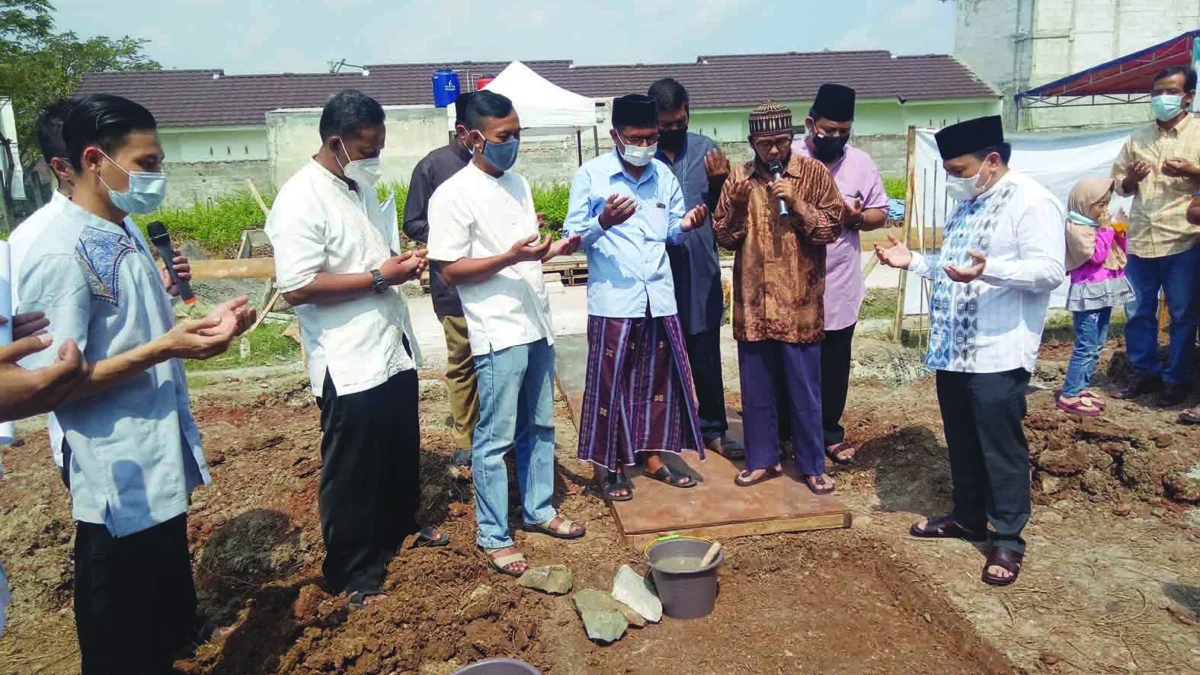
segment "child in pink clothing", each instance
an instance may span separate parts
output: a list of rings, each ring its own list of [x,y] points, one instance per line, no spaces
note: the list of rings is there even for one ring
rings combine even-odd
[[[1087,388],[1099,360],[1100,352],[1106,340],[1113,307],[1131,301],[1135,295],[1125,276],[1126,235],[1113,230],[1107,208],[1113,192],[1113,179],[1090,178],[1077,183],[1070,196],[1068,222],[1076,226],[1095,228],[1095,246],[1091,257],[1070,272],[1071,278],[1067,307],[1074,314],[1075,343],[1062,390],[1057,400],[1057,407],[1068,413],[1085,416],[1096,416],[1106,408],[1105,402]]]

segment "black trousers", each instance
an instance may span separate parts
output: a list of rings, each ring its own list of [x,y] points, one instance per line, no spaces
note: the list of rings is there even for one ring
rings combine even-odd
[[[821,345],[821,397],[824,444],[827,448],[845,441],[845,431],[841,423],[847,398],[851,366],[852,341],[856,325],[852,325],[847,328],[825,332],[824,340]]]
[[[953,486],[954,517],[967,528],[982,532],[989,522],[994,530],[991,536],[994,545],[1024,552],[1025,543],[1020,534],[1030,518],[1031,507],[1029,451],[1022,422],[1026,414],[1026,395],[1030,374],[1024,368],[1001,373],[974,374],[940,371],[936,372],[936,386],[949,453]]]
[[[381,589],[387,564],[406,536],[417,531],[416,516],[420,503],[420,472],[419,385],[415,369],[396,374],[383,384],[363,392],[340,396],[331,378],[327,373],[319,405],[322,434],[321,454],[323,463],[319,487],[319,509],[326,554],[322,574],[331,593]]]
[[[723,372],[720,350],[720,328],[685,336],[687,351],[697,397],[698,410],[703,438],[707,441],[721,436],[728,430],[728,426],[724,393]]]
[[[196,633],[196,602],[185,514],[145,530],[122,538],[114,538],[104,525],[76,522],[74,609],[84,675],[156,675],[173,673],[174,656]]]

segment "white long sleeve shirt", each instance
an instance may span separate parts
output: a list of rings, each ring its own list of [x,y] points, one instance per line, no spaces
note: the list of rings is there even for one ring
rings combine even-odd
[[[1034,180],[1012,169],[991,188],[973,201],[959,203],[948,220],[943,247],[938,255],[914,254],[909,270],[933,281],[930,309],[931,334],[925,363],[929,369],[969,373],[996,373],[1022,368],[1032,373],[1035,365],[1051,294],[1065,279],[1064,207],[1051,193]],[[980,252],[988,258],[981,278],[966,284],[952,281],[942,266],[971,266],[970,250]]]

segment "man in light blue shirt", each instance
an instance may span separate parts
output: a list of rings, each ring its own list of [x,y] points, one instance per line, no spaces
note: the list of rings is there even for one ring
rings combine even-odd
[[[604,492],[611,501],[631,500],[632,492],[623,468],[636,463],[636,453],[645,453],[645,476],[682,489],[697,485],[690,476],[673,473],[658,454],[662,451],[678,453],[685,449],[704,452],[683,331],[678,318],[672,273],[665,245],[679,242],[685,233],[704,223],[709,210],[703,204],[685,213],[682,188],[669,168],[655,158],[659,133],[658,112],[654,99],[641,95],[627,95],[613,100],[613,152],[586,163],[574,176],[564,234],[581,236],[588,258],[589,353],[580,432],[579,458],[602,465],[608,471]]]
[[[54,410],[63,430],[68,451],[73,515],[76,521],[74,607],[84,675],[128,673],[169,673],[176,650],[197,637],[196,600],[188,546],[186,514],[193,488],[211,481],[190,407],[182,358],[206,359],[221,353],[255,319],[244,297],[216,308],[206,319],[176,323],[151,253],[124,223],[130,213],[149,213],[163,201],[166,178],[161,172],[163,153],[153,116],[143,106],[115,96],[95,96],[83,100],[67,115],[63,132],[76,176],[74,196],[30,247],[20,272],[22,312],[43,312],[59,344],[74,340],[91,366],[68,398]],[[53,361],[57,350],[50,349],[25,358],[25,367],[45,367]]]

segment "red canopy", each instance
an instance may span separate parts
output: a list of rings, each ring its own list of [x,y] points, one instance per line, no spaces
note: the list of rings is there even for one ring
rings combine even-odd
[[[1159,44],[1017,94],[1015,100],[1021,107],[1088,105],[1139,102],[1149,96],[1149,78],[1161,69],[1172,65],[1191,66],[1200,48],[1200,30],[1193,30]]]

